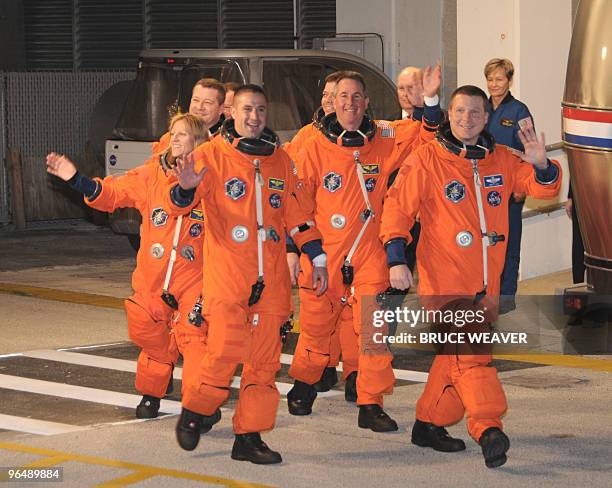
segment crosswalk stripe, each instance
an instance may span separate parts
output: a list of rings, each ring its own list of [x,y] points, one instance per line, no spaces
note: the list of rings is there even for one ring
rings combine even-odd
[[[0,429],[3,429],[41,435],[53,435],[86,430],[90,427],[77,426],[61,423],[9,415],[0,414]]]
[[[141,400],[140,396],[136,395],[67,384],[8,375],[0,374],[0,388],[66,398],[123,407],[133,409]],[[160,412],[175,414],[179,414],[181,410],[181,403],[176,401],[162,399],[160,405]]]
[[[428,374],[429,373],[410,370],[393,369],[396,380],[397,379],[416,382],[421,382],[423,383],[427,382]],[[290,365],[293,359],[293,355],[282,353],[281,356],[281,363]],[[343,371],[343,366],[341,361],[336,369],[339,371]]]
[[[104,357],[95,355],[53,350],[33,350],[23,352],[22,355],[26,357],[55,361],[84,366],[88,366],[135,373],[137,364],[136,361]],[[276,385],[280,394],[285,396],[292,387],[292,385],[287,383],[277,382]],[[342,391],[331,391],[319,394],[320,397],[327,397],[341,395]],[[231,388],[240,389],[240,377],[236,376],[232,378]],[[182,378],[182,368],[178,367],[174,369],[173,378],[179,380]]]

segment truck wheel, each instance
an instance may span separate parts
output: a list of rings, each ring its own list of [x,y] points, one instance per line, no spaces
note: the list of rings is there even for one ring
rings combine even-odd
[[[127,236],[130,244],[135,251],[138,251],[140,247],[140,235],[138,234],[128,234]]]

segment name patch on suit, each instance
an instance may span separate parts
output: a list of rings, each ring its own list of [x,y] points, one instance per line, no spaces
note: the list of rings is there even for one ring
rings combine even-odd
[[[498,187],[503,186],[504,182],[503,181],[503,175],[501,174],[495,174],[497,175],[492,175],[484,176],[483,180],[484,182],[484,187],[487,188]]]
[[[195,209],[193,209],[190,214],[190,219],[193,220],[200,221],[204,221],[204,217],[203,210]]]
[[[271,190],[282,191],[284,191],[285,187],[285,182],[283,179],[273,178],[269,178],[269,184],[268,188]]]
[[[363,164],[362,167],[364,175],[376,175],[380,174],[380,169],[379,164]]]

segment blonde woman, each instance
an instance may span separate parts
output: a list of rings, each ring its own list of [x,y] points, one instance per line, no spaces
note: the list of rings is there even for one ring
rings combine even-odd
[[[175,178],[172,170],[177,160],[183,158],[197,146],[208,140],[208,129],[202,120],[192,114],[177,114],[169,123],[170,145],[163,153],[155,155],[152,159],[122,175],[91,179],[79,172],[73,162],[64,155],[50,153],[46,159],[47,171],[67,182],[74,189],[83,194],[85,203],[98,210],[110,212],[118,208],[136,207],[142,215],[141,244],[132,278],[133,295],[125,301],[129,334],[132,341],[142,349],[138,359],[135,386],[143,396],[135,411],[138,418],[153,418],[158,416],[161,398],[171,391],[173,369],[181,352],[184,358],[183,387],[189,377],[190,369],[202,356],[205,346],[205,325],[197,324],[197,315],[192,314],[193,325],[187,319],[199,300],[202,286],[202,248],[204,216],[201,207],[195,208],[185,215],[178,217],[171,217],[162,204],[162,194]]]

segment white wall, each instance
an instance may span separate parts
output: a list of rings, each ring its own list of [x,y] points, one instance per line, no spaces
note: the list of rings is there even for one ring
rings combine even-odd
[[[442,56],[442,0],[337,0],[337,33],[354,32],[375,32],[383,35],[385,60],[384,71],[394,81],[397,74],[404,66],[411,65],[421,66],[433,63]]]
[[[484,66],[489,59],[496,57],[507,58],[516,63],[516,46],[519,33],[515,29],[515,5],[517,0],[464,0],[457,0],[457,80],[458,86],[469,84],[476,85],[486,90],[483,72]]]

